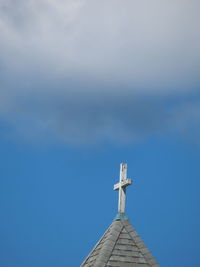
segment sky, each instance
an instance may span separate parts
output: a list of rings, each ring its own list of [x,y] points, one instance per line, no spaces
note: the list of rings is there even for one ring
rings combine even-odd
[[[124,162],[128,163],[128,174],[134,181],[133,185],[127,189],[127,216],[162,267],[199,266],[198,258],[199,250],[200,225],[199,206],[200,198],[198,190],[200,183],[199,177],[200,143],[200,19],[199,14],[200,2],[195,0],[142,1],[128,0],[123,1],[115,0],[100,1],[92,0],[0,0],[0,208],[1,212],[0,229],[0,246],[2,253],[0,260],[0,267],[79,266],[112,221],[117,212],[118,194],[112,190],[119,177],[119,163]]]

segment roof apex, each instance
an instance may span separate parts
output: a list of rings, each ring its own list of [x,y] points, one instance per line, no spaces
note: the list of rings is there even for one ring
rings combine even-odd
[[[123,220],[121,221],[125,220],[128,220],[128,218],[126,214],[124,213],[118,213],[114,219],[114,221]]]
[[[120,219],[114,220],[100,240],[82,264],[81,267],[143,267],[159,267],[156,261],[141,239],[138,234],[127,219],[126,220],[124,214],[118,214]]]

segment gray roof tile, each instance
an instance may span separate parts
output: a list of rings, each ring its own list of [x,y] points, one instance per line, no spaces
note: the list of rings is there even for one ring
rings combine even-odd
[[[141,239],[137,233],[128,220],[117,220],[112,223],[103,236],[82,264],[81,267],[159,267],[156,261],[152,255],[146,247]]]

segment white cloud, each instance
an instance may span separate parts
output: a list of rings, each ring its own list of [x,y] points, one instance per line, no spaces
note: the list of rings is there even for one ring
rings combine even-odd
[[[162,90],[160,83],[164,81],[168,90],[178,88],[185,88],[199,81],[199,67],[200,55],[199,51],[200,43],[200,18],[198,14],[200,2],[195,0],[185,1],[176,0],[172,1],[144,0],[140,1],[125,1],[113,0],[107,1],[71,0],[65,1],[61,0],[17,1],[1,1],[1,28],[2,36],[1,45],[2,57],[5,63],[9,68],[13,67],[26,69],[33,66],[38,67],[44,71],[51,71],[63,76],[69,73],[73,75],[92,76],[96,79],[109,80],[131,84],[136,89],[148,88]]]
[[[48,134],[55,138],[70,142],[104,140],[111,139],[133,141],[152,135],[165,133],[174,127],[175,131],[184,135],[184,129],[188,124],[180,110],[184,108],[194,125],[199,119],[187,107],[192,106],[191,95],[195,95],[199,99],[200,74],[200,17],[198,13],[200,6],[200,2],[195,0],[173,0],[166,1],[154,0],[150,1],[146,0],[137,1],[133,0],[104,0],[100,1],[90,0],[18,0],[0,0],[0,77],[1,81],[0,100],[0,117],[14,128],[20,135],[35,136]],[[183,97],[185,101],[176,102],[179,97]],[[175,121],[182,121],[182,126],[178,125]]]

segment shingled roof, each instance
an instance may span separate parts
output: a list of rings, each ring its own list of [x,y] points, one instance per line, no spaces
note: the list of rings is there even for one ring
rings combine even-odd
[[[125,214],[126,192],[126,187],[132,184],[132,180],[127,178],[127,164],[122,163],[120,166],[120,182],[114,185],[114,190],[119,190],[118,213],[115,219],[95,247],[82,264],[81,267],[159,267],[159,266],[137,233],[128,220],[127,216]]]
[[[103,236],[82,264],[81,267],[159,267],[156,261],[143,242],[137,233],[128,220],[129,219],[115,219]]]

